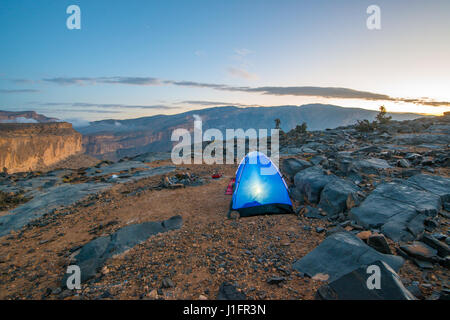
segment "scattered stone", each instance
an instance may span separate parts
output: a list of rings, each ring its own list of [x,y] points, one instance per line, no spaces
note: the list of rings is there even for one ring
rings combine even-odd
[[[379,252],[385,254],[392,254],[392,253],[386,239],[383,235],[379,234],[372,234],[367,240],[367,244]]]
[[[238,291],[236,287],[233,285],[226,282],[224,282],[220,285],[217,299],[220,300],[246,300],[246,296],[242,292]]]
[[[347,209],[347,199],[353,194],[352,198],[356,198],[356,194],[359,190],[359,188],[351,182],[341,179],[337,178],[325,185],[320,195],[320,200],[319,205],[329,216],[333,216],[342,212]]]
[[[372,235],[372,232],[369,230],[365,230],[367,231],[362,231],[355,235],[358,237],[358,238],[364,241],[368,240],[371,235]]]
[[[161,288],[171,288],[175,287],[175,286],[172,280],[171,279],[166,277],[167,278],[164,278],[161,284]]]
[[[148,297],[152,299],[158,299],[159,295],[158,294],[157,289],[155,289],[151,290],[148,294]]]
[[[267,283],[272,285],[275,284],[279,284],[286,281],[286,278],[284,277],[272,277],[268,279],[267,278]]]
[[[316,227],[316,231],[317,233],[321,233],[325,231],[326,229],[322,227]]]
[[[411,165],[408,160],[404,159],[400,159],[397,163],[398,166],[404,168],[409,168]]]
[[[317,219],[321,219],[325,217],[321,215],[321,214],[317,208],[312,207],[308,205],[304,207],[298,212],[304,215],[305,217],[310,218]]]

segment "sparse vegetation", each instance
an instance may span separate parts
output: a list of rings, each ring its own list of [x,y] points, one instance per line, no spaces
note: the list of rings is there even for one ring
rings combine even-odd
[[[387,116],[387,112],[385,107],[381,106],[379,110],[381,111],[376,115],[376,120],[372,122],[371,122],[367,119],[359,121],[358,119],[357,124],[355,127],[357,131],[362,132],[372,132],[377,129],[380,125],[384,125],[389,124],[392,118],[391,116]]]
[[[302,134],[307,132],[307,125],[304,121],[301,125],[297,125],[295,129],[296,132]]]
[[[0,211],[9,210],[15,207],[20,204],[27,202],[29,199],[25,197],[23,193],[6,193],[2,191],[0,191]]]
[[[370,121],[366,119],[364,120],[358,120],[356,125],[355,128],[357,131],[362,132],[373,132],[377,127],[377,121],[369,122]]]

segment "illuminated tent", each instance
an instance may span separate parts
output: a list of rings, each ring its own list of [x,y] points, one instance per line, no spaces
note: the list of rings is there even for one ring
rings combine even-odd
[[[239,212],[241,217],[263,214],[293,213],[292,204],[288,194],[287,186],[278,169],[266,155],[260,152],[255,151],[246,155],[241,162],[236,172],[236,180],[232,200],[231,209]]]

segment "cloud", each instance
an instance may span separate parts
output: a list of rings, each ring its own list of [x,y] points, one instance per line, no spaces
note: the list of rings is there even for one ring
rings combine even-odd
[[[31,89],[0,89],[0,94],[6,94],[23,93],[35,93],[39,92],[39,90]]]
[[[15,79],[10,79],[12,82],[20,84],[34,84],[38,82],[40,82],[40,80],[37,81],[29,79],[17,78]]]
[[[252,53],[252,51],[248,49],[244,48],[240,48],[242,49],[236,49],[234,50],[237,55],[241,56],[245,56],[251,53]]]
[[[257,92],[269,95],[282,95],[305,96],[314,96],[328,98],[357,99],[374,100],[389,100],[390,97],[386,95],[373,93],[364,91],[360,91],[346,88],[332,87],[324,87],[305,86],[301,87],[267,87],[245,88],[240,89],[246,92]]]
[[[47,103],[39,104],[42,106],[61,106],[80,107],[93,108],[91,107],[102,108],[108,108],[131,109],[158,109],[162,110],[173,109],[179,108],[174,106],[160,105],[136,105],[114,104],[99,104],[95,103],[73,102],[69,103],[63,102],[49,102]]]
[[[59,77],[55,78],[42,79],[44,81],[62,85],[84,85],[101,83],[106,84],[130,85],[143,86],[170,85],[187,87],[206,88],[224,91],[238,92],[257,93],[268,95],[283,96],[299,96],[318,97],[332,99],[356,99],[376,101],[390,101],[402,103],[411,103],[419,105],[434,106],[450,106],[450,101],[437,101],[427,98],[412,98],[392,97],[388,95],[371,92],[339,87],[298,86],[281,87],[277,86],[251,87],[246,86],[242,87],[231,86],[223,84],[195,82],[196,81],[186,81],[166,80],[150,77],[105,77],[87,78],[88,77],[70,78]],[[247,79],[255,79],[256,76],[243,69],[231,67],[227,71],[234,76]],[[129,107],[159,109],[167,109],[172,107],[162,106],[132,106],[116,105],[114,106],[125,108]],[[35,92],[38,90],[26,89],[20,90],[0,90],[0,93],[31,92]],[[115,105],[104,105],[112,107]]]
[[[228,73],[235,77],[250,80],[257,80],[258,78],[258,76],[249,72],[244,69],[240,68],[230,67],[228,68],[227,69]]]
[[[206,54],[204,51],[200,50],[196,50],[194,53],[195,55],[199,57],[203,57],[207,55]]]
[[[220,90],[227,90],[228,86],[226,85],[218,84],[202,83],[190,81],[181,81],[165,80],[164,83],[167,84],[178,86],[195,87],[206,88],[210,88]]]
[[[68,118],[63,120],[72,124],[74,128],[78,128],[85,127],[90,125],[90,121],[84,119],[74,118]]]
[[[152,86],[161,84],[159,79],[151,77],[88,77],[57,77],[55,78],[49,78],[43,79],[43,81],[57,84],[62,85],[81,85],[104,84],[122,84],[144,86]]]
[[[250,104],[246,104],[231,102],[208,101],[197,100],[185,101],[179,102],[179,104],[189,104],[193,105],[210,106],[234,106],[245,107],[249,107],[260,106],[258,105]]]
[[[1,120],[0,118],[0,123],[38,123],[38,121],[34,119],[30,118],[20,117],[18,117],[14,119],[5,119]]]

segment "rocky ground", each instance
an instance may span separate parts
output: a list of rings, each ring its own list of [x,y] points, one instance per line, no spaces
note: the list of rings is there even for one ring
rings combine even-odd
[[[449,166],[450,120],[448,116],[387,123],[372,132],[360,132],[353,126],[323,131],[303,133],[292,131],[282,138],[281,169],[288,183],[296,214],[259,216],[228,220],[226,216],[231,198],[225,191],[236,169],[236,165],[193,165],[173,166],[165,154],[148,154],[114,163],[102,162],[94,166],[1,176],[0,191],[9,202],[0,209],[0,299],[214,299],[218,298],[277,299],[374,299],[449,299],[449,224],[450,192]],[[83,272],[81,290],[69,290],[64,286],[67,265],[78,264]],[[377,265],[382,274],[381,291],[368,291],[364,284],[368,265]],[[214,173],[222,174],[219,179],[211,178]]]

